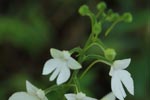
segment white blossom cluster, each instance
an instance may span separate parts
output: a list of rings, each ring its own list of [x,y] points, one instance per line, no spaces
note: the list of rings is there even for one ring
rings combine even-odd
[[[48,60],[44,65],[43,71],[42,74],[45,75],[51,74],[49,80],[52,81],[56,79],[57,86],[58,85],[60,85],[68,81],[71,75],[71,71],[69,70],[75,70],[80,69],[82,68],[81,64],[77,62],[74,58],[72,58],[70,53],[68,52],[70,51],[62,51],[55,49],[52,48],[50,51],[51,55],[53,58]],[[124,91],[123,85],[126,87],[130,94],[134,95],[134,87],[133,80],[130,74],[127,70],[125,70],[129,65],[131,61],[131,59],[129,58],[127,59],[119,60],[115,60],[111,66],[109,74],[111,77],[111,86],[112,92],[105,96],[101,99],[100,100],[115,100],[115,97],[119,99],[120,100],[124,100],[124,99],[126,96],[125,89]],[[27,92],[17,92],[12,95],[9,99],[10,100],[48,100],[48,99],[45,95],[44,91],[32,85],[30,82],[26,81],[26,84]],[[87,96],[81,91],[80,90],[77,94],[73,93],[69,93],[65,94],[64,95],[67,100],[97,100],[99,99],[92,98]]]

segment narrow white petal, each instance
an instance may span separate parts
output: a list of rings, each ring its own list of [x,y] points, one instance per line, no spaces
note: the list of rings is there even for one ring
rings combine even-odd
[[[117,74],[116,73],[112,76],[111,83],[111,87],[112,91],[116,97],[120,100],[124,100],[124,99],[126,96],[126,94],[124,90],[120,80],[119,79]]]
[[[34,95],[36,95],[36,93],[38,90],[38,88],[33,85],[28,81],[26,81],[26,88],[28,93]]]
[[[124,69],[128,67],[131,61],[131,59],[129,57],[128,59],[118,60],[114,61],[113,65],[111,67],[115,68],[116,69]]]
[[[58,67],[59,67],[59,65],[60,61],[57,59],[51,59],[47,61],[46,62],[44,65],[43,71],[42,74],[45,75],[49,74],[55,69]]]
[[[67,62],[70,69],[80,69],[81,68],[81,64],[76,61],[76,60],[71,57],[67,60],[69,61]]]
[[[56,68],[50,77],[50,79],[48,80],[52,81],[57,77],[60,72],[60,68]]]
[[[130,94],[134,95],[134,87],[133,80],[129,72],[125,70],[123,70],[119,71],[119,74],[120,72],[119,77],[122,82],[125,86],[129,92]]]
[[[111,91],[110,93],[104,96],[101,100],[116,100],[115,96]]]
[[[68,67],[64,66],[65,67],[62,67],[57,79],[57,84],[59,85],[65,82],[69,79],[70,75],[70,69]]]
[[[38,97],[31,95],[25,92],[17,92],[13,94],[8,100],[40,100]]]
[[[63,57],[63,52],[59,50],[52,48],[51,47],[50,52],[52,57],[55,58],[59,58]]]
[[[48,98],[46,97],[41,100],[48,100]]]
[[[109,72],[109,75],[112,76],[114,72],[114,68],[112,66]]]
[[[66,99],[69,100],[76,100],[76,95],[71,93],[69,94],[65,94]]]

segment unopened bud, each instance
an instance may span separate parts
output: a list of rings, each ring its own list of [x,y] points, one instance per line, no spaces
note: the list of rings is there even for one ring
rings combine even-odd
[[[95,23],[93,27],[93,31],[95,34],[99,34],[101,32],[102,28],[101,23]]]
[[[99,10],[103,10],[107,8],[106,3],[104,2],[100,2],[102,3],[97,4],[97,9]]]
[[[124,21],[127,22],[132,22],[132,17],[131,13],[124,13],[123,16]]]
[[[88,14],[89,12],[89,7],[86,5],[82,5],[79,9],[79,13],[83,16]]]
[[[114,49],[110,48],[109,48],[105,50],[104,54],[106,58],[107,59],[111,61],[115,59],[116,55],[116,53]]]
[[[120,18],[118,17],[120,17],[118,13],[112,13],[109,17],[108,15],[106,19],[109,21],[114,21],[118,19]]]

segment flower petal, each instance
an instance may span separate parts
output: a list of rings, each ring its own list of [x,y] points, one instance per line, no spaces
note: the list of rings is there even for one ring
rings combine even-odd
[[[56,68],[50,77],[50,79],[48,80],[52,81],[57,77],[60,72],[60,68]]]
[[[114,72],[114,68],[112,66],[109,72],[109,75],[112,76]]]
[[[120,74],[119,75],[120,79],[125,86],[129,92],[130,94],[134,95],[134,87],[133,80],[129,72],[125,70],[123,70],[119,71]]]
[[[76,94],[76,98],[77,100],[81,100],[85,98],[86,96],[87,95],[81,92],[80,92]]]
[[[48,100],[48,98],[46,97],[41,100]]]
[[[57,79],[57,85],[59,85],[65,82],[69,79],[70,75],[70,69],[68,67],[64,66],[63,65]]]
[[[40,99],[41,100],[48,100],[48,99],[45,95],[44,91],[40,89],[36,92],[36,97],[37,95]]]
[[[26,81],[26,88],[28,93],[32,95],[36,95],[36,93],[38,90],[38,88],[33,85],[28,81]]]
[[[55,58],[59,58],[63,57],[63,52],[59,50],[52,48],[51,47],[50,52],[52,57]]]
[[[118,60],[114,61],[113,65],[110,67],[113,67],[115,69],[124,69],[128,67],[131,61],[131,59],[129,57],[128,59]]]
[[[71,93],[69,94],[65,94],[66,99],[69,100],[76,100],[76,95]]]
[[[114,94],[111,92],[110,93],[104,96],[101,100],[115,100],[116,99]]]
[[[60,67],[58,66],[62,64],[58,64],[61,62],[57,59],[51,59],[47,61],[46,62],[44,65],[44,66],[43,70],[42,75],[47,75],[51,73],[52,71],[58,67]]]
[[[115,72],[112,77],[111,82],[111,88],[115,96],[120,100],[124,100],[124,99],[126,96],[126,94],[121,83],[121,82],[118,77],[119,75],[118,76],[117,72]]]
[[[8,100],[39,100],[39,98],[35,96],[29,94],[25,92],[17,92],[13,94]]]
[[[84,93],[80,92],[76,94],[69,93],[71,94],[65,94],[65,96],[67,99],[68,100],[97,100],[97,99],[89,97],[87,97]]]
[[[81,64],[76,61],[76,60],[71,57],[67,60],[69,61],[67,62],[70,69],[80,69],[81,68]]]

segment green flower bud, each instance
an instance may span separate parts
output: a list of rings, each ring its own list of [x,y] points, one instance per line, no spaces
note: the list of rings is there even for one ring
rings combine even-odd
[[[97,9],[99,10],[103,10],[107,8],[106,3],[104,2],[100,2],[102,3],[97,4]]]
[[[98,35],[101,31],[102,30],[101,23],[95,23],[93,27],[93,32]]]
[[[111,18],[112,16],[112,20],[116,20],[120,17],[118,13],[113,13],[115,14],[112,14]]]
[[[132,22],[132,14],[130,13],[124,13],[123,16],[122,16],[125,22]]]
[[[79,13],[83,16],[88,14],[89,13],[90,13],[89,7],[86,5],[82,5],[79,9]]]
[[[109,48],[105,50],[104,53],[104,54],[106,58],[107,59],[111,61],[115,59],[116,55],[116,53],[114,49],[110,48]]]
[[[113,13],[109,16],[107,16],[106,20],[111,21],[109,22],[114,21],[116,20],[120,17],[118,13]]]

